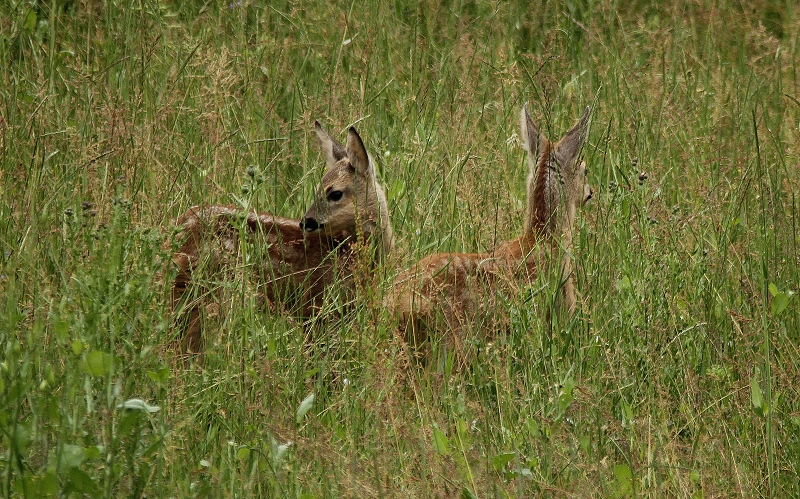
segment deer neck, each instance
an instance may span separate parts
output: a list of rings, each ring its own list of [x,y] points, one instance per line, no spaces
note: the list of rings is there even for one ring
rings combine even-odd
[[[364,242],[374,245],[375,251],[375,257],[377,261],[383,261],[390,252],[393,246],[393,230],[390,221],[388,211],[388,207],[385,195],[379,184],[376,181],[373,185],[375,196],[374,202],[370,203],[371,207],[364,215],[361,224],[361,230],[359,236],[363,238]]]
[[[558,230],[559,206],[560,193],[563,181],[556,162],[552,152],[553,145],[548,141],[543,141],[537,164],[533,164],[533,159],[529,160],[531,165],[528,181],[527,210],[526,222],[523,237],[533,243],[542,238],[549,238]]]
[[[378,210],[378,216],[377,227],[379,231],[380,242],[379,246],[380,256],[382,261],[391,252],[393,245],[393,229],[391,225],[386,197],[383,190],[376,180],[374,185]]]

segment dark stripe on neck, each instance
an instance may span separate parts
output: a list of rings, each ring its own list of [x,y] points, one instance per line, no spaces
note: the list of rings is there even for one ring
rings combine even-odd
[[[531,218],[531,232],[537,236],[546,232],[546,228],[551,215],[550,210],[548,205],[549,201],[545,194],[550,158],[552,150],[552,144],[548,141],[543,141],[542,149],[537,167],[536,178],[533,195],[533,203]]]

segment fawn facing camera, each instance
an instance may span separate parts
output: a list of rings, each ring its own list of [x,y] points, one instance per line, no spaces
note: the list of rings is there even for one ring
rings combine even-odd
[[[244,269],[257,284],[260,297],[275,309],[308,319],[322,308],[325,291],[335,283],[346,289],[352,286],[352,275],[359,261],[356,249],[367,246],[373,265],[382,260],[392,248],[392,232],[385,196],[376,176],[373,164],[356,129],[350,127],[346,147],[338,143],[316,122],[316,133],[327,164],[327,169],[312,206],[301,220],[238,209],[229,205],[194,206],[176,220],[182,244],[172,259],[178,270],[172,287],[171,302],[176,314],[182,353],[202,353],[204,346],[202,314],[215,291],[209,287],[234,268]],[[242,242],[248,244],[249,262],[241,262]],[[202,269],[204,280],[197,276]]]

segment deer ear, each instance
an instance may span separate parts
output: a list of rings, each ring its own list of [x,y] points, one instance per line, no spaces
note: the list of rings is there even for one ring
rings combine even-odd
[[[536,155],[536,150],[539,145],[539,129],[533,121],[529,113],[529,107],[527,101],[523,107],[520,114],[520,131],[524,149],[532,155]]]
[[[554,151],[560,167],[566,170],[572,169],[576,158],[587,137],[588,127],[588,120],[590,112],[590,108],[586,107],[584,114],[581,118],[574,126],[556,145]]]
[[[318,121],[315,121],[315,128],[319,143],[327,164],[328,168],[332,167],[342,159],[344,159],[347,155],[345,148],[330,136],[324,129]]]
[[[368,177],[371,173],[370,160],[361,138],[355,128],[356,127],[350,127],[346,147],[347,155],[351,164],[357,172]]]

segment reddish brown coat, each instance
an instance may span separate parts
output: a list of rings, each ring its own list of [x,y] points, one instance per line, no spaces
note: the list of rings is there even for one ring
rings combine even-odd
[[[326,291],[336,284],[346,291],[352,288],[352,277],[361,255],[373,258],[367,265],[375,264],[391,249],[392,233],[383,192],[374,175],[374,170],[361,140],[354,128],[350,129],[346,148],[336,142],[316,122],[316,130],[328,167],[313,205],[302,219],[285,218],[226,205],[194,206],[176,220],[181,245],[172,258],[177,270],[172,290],[172,306],[177,312],[183,352],[201,352],[204,348],[201,315],[207,306],[219,306],[206,298],[215,291],[203,285],[204,278],[223,279],[234,269],[244,270],[258,287],[259,297],[274,309],[307,318],[321,309]],[[332,189],[340,191],[336,196],[331,196]],[[242,237],[248,244],[242,247]]]
[[[521,116],[521,130],[524,144],[529,156],[528,205],[524,231],[518,238],[502,243],[489,253],[444,253],[428,256],[397,277],[389,302],[399,319],[406,341],[417,346],[426,340],[433,329],[457,332],[468,323],[481,328],[494,327],[496,323],[497,298],[502,295],[512,295],[531,283],[543,265],[548,261],[559,260],[566,301],[571,313],[575,305],[571,259],[571,231],[577,207],[591,197],[592,193],[586,182],[585,163],[577,163],[577,154],[585,139],[589,112],[588,107],[581,120],[557,143],[552,143],[540,135],[528,112],[526,103]]]

